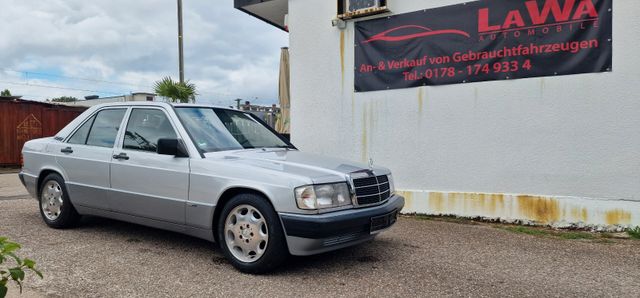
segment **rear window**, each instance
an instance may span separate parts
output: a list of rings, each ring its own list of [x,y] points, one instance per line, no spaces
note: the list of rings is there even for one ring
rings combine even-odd
[[[87,138],[92,125],[95,119],[95,116],[93,116],[83,124],[73,135],[68,141],[68,143],[73,144],[86,144]]]
[[[88,135],[85,144],[88,145],[103,147],[114,147],[116,137],[121,123],[127,109],[109,109],[100,111],[95,117],[92,124]],[[84,125],[80,129],[80,130],[84,129]]]

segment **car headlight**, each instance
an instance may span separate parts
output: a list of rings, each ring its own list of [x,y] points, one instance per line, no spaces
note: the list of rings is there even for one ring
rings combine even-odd
[[[334,184],[310,185],[299,187],[295,189],[295,194],[297,205],[300,209],[311,210],[323,209],[339,207],[350,205],[352,204],[351,197],[347,183],[336,183]]]
[[[388,176],[388,178],[390,191],[390,195],[393,195],[395,193],[395,189],[393,177],[390,173]]]

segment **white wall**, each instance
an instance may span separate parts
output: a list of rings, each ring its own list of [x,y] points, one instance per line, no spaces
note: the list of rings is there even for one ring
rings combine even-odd
[[[292,117],[291,121],[292,141],[302,150],[363,161],[373,158],[376,163],[389,167],[393,170],[397,189],[415,191],[498,193],[581,197],[600,200],[627,200],[640,202],[640,44],[639,27],[640,1],[617,0],[614,7],[613,73],[606,73],[500,81],[360,93],[353,93],[354,33],[352,21],[343,32],[330,24],[336,13],[335,1],[319,0],[289,0]],[[395,14],[464,2],[451,0],[389,0],[388,5]],[[344,48],[341,47],[341,34],[344,34]],[[640,223],[640,218],[633,218],[633,222]],[[640,217],[636,209],[634,217]]]

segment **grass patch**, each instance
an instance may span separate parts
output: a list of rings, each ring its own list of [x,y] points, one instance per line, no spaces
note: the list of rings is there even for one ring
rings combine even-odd
[[[573,240],[580,239],[592,239],[596,238],[593,233],[581,232],[561,232],[557,234],[557,236],[563,239]]]
[[[509,226],[501,228],[511,232],[525,234],[535,236],[547,237],[563,239],[568,240],[578,240],[582,239],[593,240],[603,238],[607,237],[601,237],[597,234],[587,232],[571,231],[559,231],[551,230],[543,228],[537,228],[522,226]]]
[[[509,227],[504,227],[505,230],[516,233],[520,233],[529,235],[540,236],[547,236],[553,234],[548,231],[547,231],[540,229],[531,228],[522,226],[507,226]]]
[[[511,224],[505,224],[493,221],[452,216],[431,215],[419,214],[413,214],[407,215],[403,215],[403,217],[416,220],[445,222],[470,225],[484,225],[507,231],[514,233],[524,234],[534,236],[567,240],[590,240],[594,242],[606,244],[617,243],[613,240],[626,239],[633,239],[640,240],[640,226],[627,230],[626,233],[622,232],[616,233],[602,232],[592,232],[576,230],[556,230],[548,227],[532,226],[523,226]]]
[[[414,215],[410,215],[406,217],[411,218],[419,220],[433,220],[437,219],[433,216],[420,214],[416,214]]]
[[[601,238],[611,239],[616,238],[613,234],[604,232],[602,233],[600,233]]]
[[[414,215],[409,215],[408,218],[411,218],[419,220],[431,221],[452,222],[450,223],[466,224],[473,225],[478,224],[471,219],[452,216],[438,216],[432,215],[416,214]]]
[[[633,239],[640,240],[640,226],[638,226],[632,229],[627,230],[627,234]]]

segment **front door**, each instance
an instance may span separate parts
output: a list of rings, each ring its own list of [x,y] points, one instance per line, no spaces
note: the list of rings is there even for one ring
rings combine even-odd
[[[112,193],[109,198],[111,207],[115,211],[136,216],[179,224],[185,224],[185,209],[188,198],[189,176],[189,158],[182,158],[166,155],[156,154],[158,139],[163,138],[180,138],[177,134],[174,125],[163,108],[149,107],[132,108],[128,118],[125,131],[114,153],[111,165],[111,179]]]
[[[109,174],[109,169],[117,134],[128,108],[109,108],[100,110],[90,117],[72,133],[68,139],[61,143],[54,144],[53,151],[56,155],[56,159],[63,169],[66,179],[65,183],[71,200],[74,205],[108,210],[109,206],[107,199],[110,187]]]

